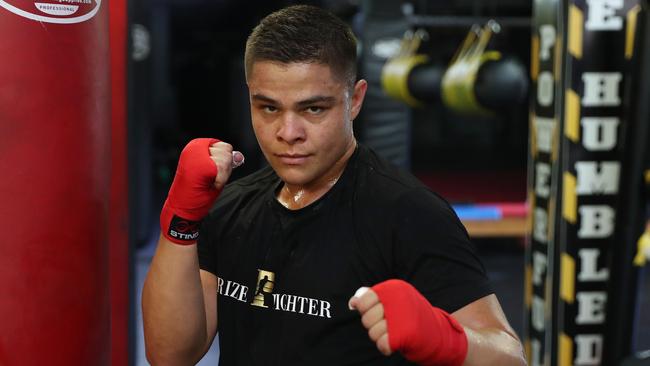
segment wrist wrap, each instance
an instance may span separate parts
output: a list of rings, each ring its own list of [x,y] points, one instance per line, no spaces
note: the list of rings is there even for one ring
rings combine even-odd
[[[218,170],[216,165],[210,157],[209,147],[220,140],[208,138],[199,138],[189,142],[181,153],[174,179],[160,216],[161,233],[169,240],[177,244],[186,245],[193,244],[198,239],[200,224],[209,211],[220,192],[214,185]]]
[[[409,360],[423,366],[443,365],[448,366],[461,366],[467,354],[468,343],[464,329],[453,317],[443,310],[433,306],[410,284],[401,280],[388,280],[372,287],[373,291],[377,294],[384,308],[384,317],[387,323],[388,338],[391,350],[401,352],[404,357]]]

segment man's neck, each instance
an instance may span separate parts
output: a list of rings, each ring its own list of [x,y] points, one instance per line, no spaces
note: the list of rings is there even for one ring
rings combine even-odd
[[[327,173],[320,177],[315,181],[305,185],[292,185],[285,182],[277,195],[278,201],[284,206],[289,209],[294,210],[300,209],[306,207],[320,198],[326,193],[335,185],[342,174],[349,160],[353,154],[357,145],[356,140],[353,140],[349,147],[340,159],[336,161],[332,167]]]

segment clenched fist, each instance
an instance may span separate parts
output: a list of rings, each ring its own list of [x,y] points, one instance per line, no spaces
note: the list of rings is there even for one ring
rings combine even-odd
[[[461,366],[467,354],[468,343],[464,329],[452,316],[441,309],[433,306],[411,285],[405,281],[393,279],[385,281],[374,286],[370,289],[362,288],[349,300],[349,308],[360,312],[362,325],[367,329],[370,339],[375,343],[382,354],[389,355],[393,352],[398,351],[407,359],[423,366]]]
[[[215,139],[205,138],[198,138],[189,142],[181,153],[175,176],[166,201],[161,213],[161,232],[169,240],[178,244],[193,244],[198,238],[200,222],[208,213],[214,202],[230,177],[233,168],[242,164],[245,159],[240,152],[234,152],[231,145]]]
[[[233,145],[220,141],[210,144],[209,149],[209,153],[210,157],[215,164],[216,165],[218,174],[215,175],[214,185],[219,191],[223,188],[228,180],[232,172],[232,169],[244,164],[244,157],[242,153],[238,151],[233,151]]]

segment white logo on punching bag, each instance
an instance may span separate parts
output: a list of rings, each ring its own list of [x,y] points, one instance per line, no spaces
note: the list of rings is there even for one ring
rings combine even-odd
[[[36,1],[4,0],[0,0],[0,6],[15,14],[31,20],[50,23],[67,24],[79,23],[91,19],[98,11],[101,4],[101,0],[40,0]]]

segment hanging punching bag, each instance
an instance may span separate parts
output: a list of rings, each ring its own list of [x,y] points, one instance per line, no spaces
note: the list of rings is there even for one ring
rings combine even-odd
[[[0,78],[0,209],[1,232],[0,237],[0,365],[108,365],[110,360],[110,315],[107,231],[110,172],[110,94],[107,4],[101,4],[101,0],[0,0],[0,53],[1,57]]]

